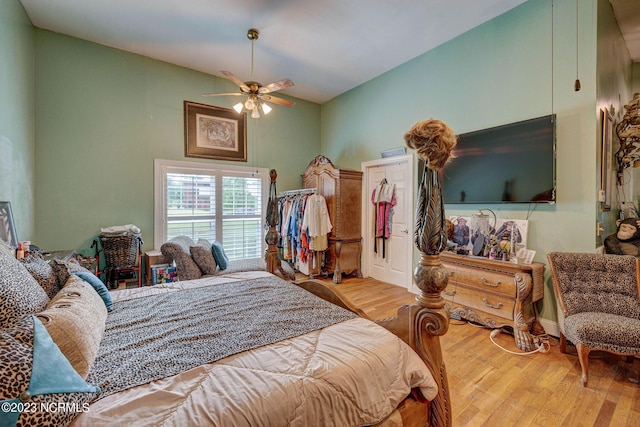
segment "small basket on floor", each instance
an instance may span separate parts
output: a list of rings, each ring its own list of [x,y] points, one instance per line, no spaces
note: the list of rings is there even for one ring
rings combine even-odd
[[[141,234],[137,233],[130,233],[117,236],[107,236],[101,235],[100,241],[105,260],[105,263],[108,268],[115,268],[122,269],[135,266],[139,250],[142,243]]]

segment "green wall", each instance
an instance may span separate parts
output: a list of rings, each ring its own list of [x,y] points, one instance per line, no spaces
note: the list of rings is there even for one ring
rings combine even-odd
[[[612,117],[614,126],[624,117],[624,105],[632,99],[633,69],[632,62],[612,9],[611,5],[608,0],[598,0],[598,16],[597,27],[598,31],[597,52],[597,83],[596,87],[597,107],[598,114],[601,109],[606,109]],[[612,209],[604,211],[598,201],[596,205],[598,222],[603,225],[604,232],[596,237],[596,245],[602,245],[604,237],[616,231],[616,221],[619,215],[618,202],[626,200],[631,201],[634,189],[633,169],[627,169],[624,175],[623,185],[615,187],[615,172],[612,195]],[[613,154],[619,149],[619,140],[613,131]],[[598,117],[597,135],[602,135],[602,120]],[[601,151],[599,149],[597,167],[600,171],[602,158]],[[613,164],[614,171],[618,168],[614,159]],[[601,140],[599,136],[597,140],[599,144]]]
[[[0,0],[0,201],[10,201],[17,233],[19,240],[33,240],[34,236],[34,85],[33,79],[34,71],[34,47],[33,28],[20,3],[15,0]]]
[[[596,190],[599,186],[599,149],[596,80],[596,51],[607,44],[597,45],[597,0],[579,0],[579,76],[582,88],[579,92],[573,91],[576,74],[576,2],[555,2],[552,27],[551,1],[530,1],[463,35],[327,103],[322,105],[322,153],[343,167],[359,168],[361,162],[378,158],[381,150],[405,145],[401,136],[415,123],[431,117],[444,120],[457,134],[553,113],[557,114],[557,203],[553,205],[480,205],[474,206],[446,205],[446,215],[472,215],[480,208],[492,208],[500,218],[529,219],[528,244],[536,252],[535,261],[546,262],[546,254],[552,251],[595,251],[597,209]],[[543,318],[557,320],[552,285],[547,270],[544,301],[539,306]],[[618,83],[609,82],[613,93]]]
[[[595,222],[600,213],[595,191],[599,186],[599,106],[614,103],[615,97],[629,90],[640,91],[637,63],[630,72],[620,49],[620,36],[605,7],[607,0],[580,0],[578,68],[582,91],[572,90],[576,75],[575,2],[556,2],[551,23],[551,1],[533,0],[321,106],[300,99],[292,110],[277,107],[267,118],[248,120],[248,161],[242,165],[278,169],[278,190],[300,187],[300,174],[315,155],[324,154],[340,167],[360,168],[362,162],[378,158],[381,150],[403,146],[402,134],[416,122],[431,117],[442,119],[459,133],[548,114],[557,113],[557,204],[532,206],[490,205],[501,218],[529,218],[529,246],[537,251],[536,260],[544,262],[549,251],[595,251]],[[133,223],[142,228],[146,248],[153,248],[153,158],[183,160],[183,99],[229,107],[235,99],[201,97],[201,93],[234,90],[233,84],[223,79],[32,27],[18,0],[0,0],[0,109],[0,200],[11,199],[21,239],[28,239],[48,250],[86,247],[102,226]],[[547,272],[546,298],[539,308],[545,319],[556,319],[555,304]],[[447,215],[469,215],[485,205],[465,207],[447,205]],[[609,50],[614,50],[615,66],[606,69],[601,65]]]
[[[43,30],[35,30],[37,67],[36,72],[36,223],[37,245],[52,250],[87,247],[102,227],[133,223],[142,229],[146,248],[153,248],[153,162],[155,158],[174,160],[212,161],[184,157],[183,99],[230,108],[238,99],[231,97],[204,98],[201,93],[234,91],[235,86],[229,81],[155,60]],[[279,172],[278,191],[301,187],[300,175],[312,158],[320,152],[320,108],[318,104],[296,99],[296,106],[291,109],[275,106],[270,115],[259,119],[247,119],[248,162],[228,162],[245,166],[274,168]]]

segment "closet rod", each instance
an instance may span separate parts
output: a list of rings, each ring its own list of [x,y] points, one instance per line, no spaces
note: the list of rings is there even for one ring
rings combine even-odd
[[[290,190],[281,192],[278,197],[284,196],[302,194],[316,193],[316,188],[305,188],[307,189]]]

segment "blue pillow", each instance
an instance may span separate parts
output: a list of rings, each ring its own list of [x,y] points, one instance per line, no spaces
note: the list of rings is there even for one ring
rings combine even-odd
[[[107,309],[107,311],[111,311],[113,307],[111,296],[109,292],[104,284],[98,277],[93,274],[89,272],[78,272],[73,274],[77,276],[92,286],[103,300]]]
[[[229,259],[224,250],[221,243],[218,241],[214,241],[212,248],[212,253],[215,260],[220,269],[223,270],[227,268],[229,261]]]

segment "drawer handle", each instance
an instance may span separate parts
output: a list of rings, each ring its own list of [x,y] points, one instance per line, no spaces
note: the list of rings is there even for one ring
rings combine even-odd
[[[449,296],[454,296],[456,293],[456,291],[443,291],[443,293]]]
[[[492,287],[497,287],[499,286],[501,282],[499,281],[498,281],[495,283],[488,282],[483,276],[481,279],[481,280],[484,285]]]
[[[483,298],[483,302],[489,307],[494,309],[498,309],[502,307],[503,304],[499,302],[497,305],[493,305],[488,302],[487,298]]]

